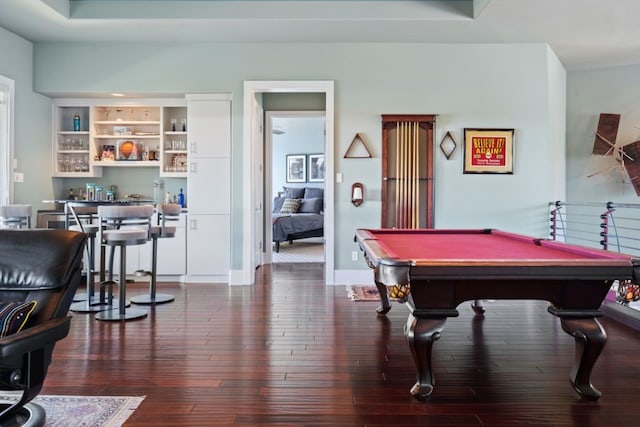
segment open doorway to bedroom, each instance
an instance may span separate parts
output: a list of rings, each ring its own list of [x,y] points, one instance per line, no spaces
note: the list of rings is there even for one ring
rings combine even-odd
[[[272,215],[267,215],[268,221],[265,225],[267,248],[270,253],[267,257],[273,263],[320,263],[325,262],[324,237],[325,135],[325,111],[265,111],[266,130],[265,135],[265,171],[270,171],[270,176],[265,178],[265,206]]]

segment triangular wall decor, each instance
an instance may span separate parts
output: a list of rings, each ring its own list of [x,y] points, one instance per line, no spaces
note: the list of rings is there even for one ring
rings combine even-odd
[[[356,134],[345,153],[343,157],[346,158],[372,158],[371,153],[364,139],[360,133],[356,133]],[[355,153],[356,147],[355,145],[358,141],[364,149],[364,153],[359,154]],[[354,151],[354,153],[351,152]]]

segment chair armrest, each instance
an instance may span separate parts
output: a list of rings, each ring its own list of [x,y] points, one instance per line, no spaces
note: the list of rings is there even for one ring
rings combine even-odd
[[[70,324],[71,316],[64,318],[52,319],[1,339],[0,340],[0,359],[37,350],[47,345],[52,344],[68,335]]]

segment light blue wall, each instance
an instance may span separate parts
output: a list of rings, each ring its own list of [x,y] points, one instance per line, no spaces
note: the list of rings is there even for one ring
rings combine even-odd
[[[640,203],[639,199],[629,182],[629,178],[617,165],[616,161],[611,157],[597,156],[592,154],[594,139],[600,113],[621,113],[617,142],[623,145],[640,140],[640,64],[634,65],[577,71],[573,71],[568,74],[567,102],[568,106],[567,126],[568,130],[567,147],[567,200],[571,202],[602,202],[613,201],[619,203]],[[587,175],[599,171],[603,171],[613,166],[611,170],[588,178]]]
[[[39,207],[42,200],[48,198],[52,192],[52,182],[50,176],[51,140],[51,99],[35,93],[32,88],[33,78],[33,47],[31,43],[5,30],[0,27],[0,74],[15,81],[15,116],[14,139],[14,156],[17,160],[18,170],[24,173],[24,182],[14,184],[14,203],[32,203],[36,211]]]
[[[460,146],[449,161],[436,149],[435,155],[435,223],[437,227],[491,227],[544,236],[546,232],[546,215],[540,215],[549,200],[558,196],[549,181],[550,173],[564,167],[563,161],[550,155],[551,145],[562,144],[552,117],[562,96],[550,96],[550,89],[564,75],[558,67],[550,72],[551,55],[546,44],[461,45],[403,44],[164,44],[43,44],[35,45],[35,90],[49,95],[72,94],[78,96],[112,92],[175,93],[231,92],[233,96],[233,194],[242,195],[242,88],[244,80],[335,80],[335,149],[332,154],[336,171],[344,173],[344,181],[334,189],[336,269],[365,269],[363,263],[351,261],[354,228],[380,225],[381,153],[380,114],[438,114],[435,136],[436,147],[446,131],[451,131]],[[462,133],[464,127],[515,128],[514,175],[462,175]],[[242,264],[242,198],[234,196],[232,210],[232,269],[240,269]],[[357,132],[365,137],[374,155],[373,159],[343,159],[343,154]],[[362,207],[354,208],[350,201],[350,186],[355,181],[363,182],[368,196]]]
[[[280,135],[272,134],[272,187],[271,194],[267,188],[267,192],[273,197],[276,196],[278,192],[283,190],[283,186],[292,187],[324,187],[323,183],[314,182],[296,183],[286,183],[286,156],[290,154],[302,154],[306,156],[309,154],[322,154],[324,151],[324,117],[281,117],[274,119],[274,123],[281,124],[286,133]],[[309,165],[307,161],[307,177],[309,172]]]

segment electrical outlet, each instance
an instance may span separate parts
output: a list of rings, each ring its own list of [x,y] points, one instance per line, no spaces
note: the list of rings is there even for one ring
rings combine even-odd
[[[21,183],[24,182],[24,174],[20,172],[14,172],[13,175],[13,181],[17,183]]]
[[[358,261],[358,251],[353,251],[352,254],[352,261]]]

